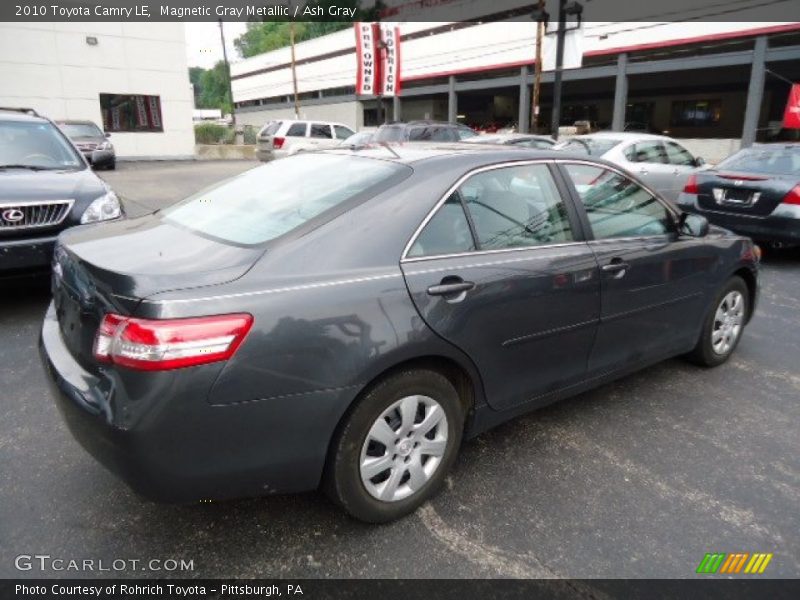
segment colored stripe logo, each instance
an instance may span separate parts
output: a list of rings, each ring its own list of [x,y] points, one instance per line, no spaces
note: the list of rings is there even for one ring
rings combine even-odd
[[[701,574],[763,574],[773,557],[773,553],[706,553],[703,559],[697,568],[696,573]]]

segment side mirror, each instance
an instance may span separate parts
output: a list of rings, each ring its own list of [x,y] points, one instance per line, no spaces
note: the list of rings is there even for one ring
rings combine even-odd
[[[699,167],[705,165],[705,160],[701,157],[697,156],[699,157],[695,157],[694,162],[694,166]]]
[[[107,132],[104,132],[104,137],[109,138],[111,137],[111,133]]]
[[[705,216],[696,214],[686,213],[682,213],[679,222],[679,229],[680,233],[688,236],[700,238],[707,236],[709,232],[709,223]]]

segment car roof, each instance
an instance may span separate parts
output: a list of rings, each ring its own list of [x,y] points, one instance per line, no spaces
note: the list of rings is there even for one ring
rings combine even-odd
[[[434,159],[449,158],[457,159],[470,157],[479,162],[481,158],[490,159],[487,163],[531,159],[553,159],[576,158],[586,161],[586,156],[559,151],[534,149],[503,145],[479,144],[460,142],[414,142],[406,144],[399,143],[372,145],[362,148],[338,148],[319,152],[326,154],[350,154],[404,164],[412,164]]]
[[[48,119],[41,116],[17,111],[18,110],[0,108],[0,120],[27,122],[48,122]]]
[[[583,138],[612,139],[617,139],[621,141],[630,141],[638,139],[643,140],[649,139],[658,140],[673,139],[666,136],[634,132],[602,131],[583,135],[571,136],[572,137]]]
[[[61,124],[89,124],[96,125],[96,123],[90,120],[63,119],[56,119],[55,122]]]

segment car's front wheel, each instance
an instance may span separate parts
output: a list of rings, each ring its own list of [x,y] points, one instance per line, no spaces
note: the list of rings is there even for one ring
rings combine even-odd
[[[457,455],[461,440],[464,421],[464,410],[456,390],[447,378],[437,372],[425,369],[408,369],[385,378],[364,394],[344,423],[333,445],[327,468],[325,486],[328,495],[354,517],[367,522],[379,523],[397,519],[413,511],[437,492]]]
[[[694,363],[709,367],[717,366],[727,361],[739,342],[747,320],[750,300],[748,287],[739,276],[734,276],[727,283],[716,298],[711,311],[707,317],[697,345],[687,357]]]

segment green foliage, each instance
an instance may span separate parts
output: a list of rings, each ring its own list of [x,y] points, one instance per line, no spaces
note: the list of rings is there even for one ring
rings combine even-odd
[[[234,44],[244,58],[253,56],[290,45],[290,23],[286,22],[248,22],[246,32],[234,40]],[[352,26],[351,22],[335,22],[295,22],[295,39],[296,43],[322,36]]]
[[[205,122],[194,125],[196,144],[233,144],[235,134],[233,128],[220,124],[212,122]]]
[[[256,144],[257,130],[254,126],[250,125],[245,125],[243,128],[243,143],[247,145],[247,144],[252,145]]]
[[[219,61],[213,68],[208,70],[197,67],[190,67],[189,72],[190,80],[194,87],[195,104],[196,108],[211,109],[222,109],[223,114],[232,112],[232,104],[229,93],[228,76],[224,61]]]

